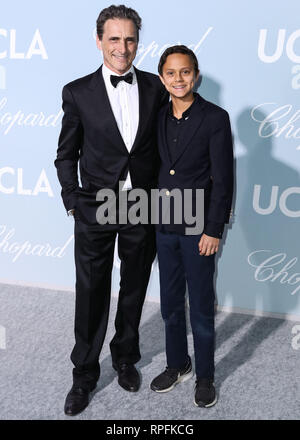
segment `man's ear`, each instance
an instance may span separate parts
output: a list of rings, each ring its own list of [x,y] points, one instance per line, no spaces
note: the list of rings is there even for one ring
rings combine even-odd
[[[96,43],[97,47],[101,52],[102,50],[102,48],[101,41],[98,36],[97,34],[96,37]]]

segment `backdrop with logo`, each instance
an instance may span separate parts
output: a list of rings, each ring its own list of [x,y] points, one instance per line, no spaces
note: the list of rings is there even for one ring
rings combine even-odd
[[[300,4],[298,0],[282,2],[254,0],[249,1],[223,0],[177,2],[152,0],[151,2],[131,1],[125,4],[136,9],[144,20],[135,65],[141,69],[156,73],[159,57],[166,47],[178,43],[185,44],[194,50],[198,58],[202,76],[199,92],[203,97],[225,108],[230,115],[234,140],[236,182],[232,221],[226,229],[217,263],[216,289],[219,306],[267,313],[277,313],[300,317],[300,264],[299,260],[300,190],[299,174],[300,168],[300,30],[299,26]],[[64,84],[96,70],[103,61],[95,42],[95,22],[100,11],[111,2],[90,0],[86,2],[62,1],[41,2],[12,0],[1,4],[0,33],[0,281],[68,289],[74,289],[73,220],[67,217],[60,196],[60,188],[53,163],[55,158],[62,117],[61,91]],[[157,300],[159,296],[158,266],[154,263],[147,298]],[[118,292],[119,274],[119,261],[116,254],[113,278],[113,291]]]

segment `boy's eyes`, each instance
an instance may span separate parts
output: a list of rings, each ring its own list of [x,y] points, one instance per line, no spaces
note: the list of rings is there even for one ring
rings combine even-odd
[[[185,70],[181,72],[184,74],[190,74],[190,70]],[[174,72],[170,72],[172,71],[166,73],[168,74],[166,75],[170,76],[174,75]]]

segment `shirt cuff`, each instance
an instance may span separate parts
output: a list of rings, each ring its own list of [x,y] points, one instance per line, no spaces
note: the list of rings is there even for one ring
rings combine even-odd
[[[210,221],[206,224],[206,225],[203,232],[204,233],[209,236],[221,239],[224,229],[224,223],[218,223]]]

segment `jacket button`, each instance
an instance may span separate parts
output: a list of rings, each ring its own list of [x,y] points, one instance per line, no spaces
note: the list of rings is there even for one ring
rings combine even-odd
[[[168,197],[170,194],[170,193],[167,189],[166,194]]]
[[[175,174],[175,170],[171,169],[173,170],[170,170],[170,175],[174,175]]]

